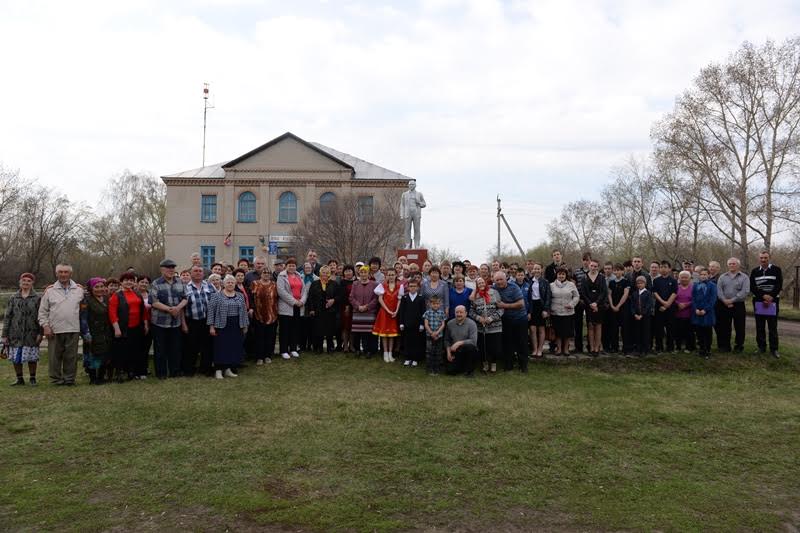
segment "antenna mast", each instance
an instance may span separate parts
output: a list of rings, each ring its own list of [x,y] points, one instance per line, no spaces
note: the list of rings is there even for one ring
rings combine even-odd
[[[202,166],[205,167],[206,136],[207,116],[207,109],[212,109],[215,107],[213,105],[209,105],[209,83],[205,82],[203,90],[204,107],[203,122],[203,135],[202,158]]]

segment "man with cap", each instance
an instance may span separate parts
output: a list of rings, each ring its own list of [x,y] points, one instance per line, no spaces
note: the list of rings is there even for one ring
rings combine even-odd
[[[162,275],[151,283],[149,295],[149,300],[151,307],[151,320],[154,344],[154,359],[156,376],[160,379],[179,376],[181,372],[181,318],[184,308],[187,304],[186,287],[175,273],[176,263],[170,259],[165,259],[159,264]]]
[[[277,259],[274,263],[274,267],[272,274],[273,281],[277,282],[277,278],[280,272],[284,270],[285,266],[285,261],[282,259]]]

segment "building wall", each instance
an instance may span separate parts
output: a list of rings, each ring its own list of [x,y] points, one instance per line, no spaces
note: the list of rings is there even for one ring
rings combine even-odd
[[[320,173],[315,171],[309,172],[288,172],[250,171],[243,180],[240,172],[234,172],[235,179],[226,178],[164,179],[167,186],[167,226],[165,242],[166,255],[176,261],[179,266],[188,266],[192,252],[199,252],[201,246],[212,246],[216,248],[215,261],[233,262],[239,259],[239,246],[254,246],[255,255],[267,255],[266,247],[270,236],[290,236],[296,224],[278,222],[279,195],[289,190],[297,196],[298,220],[302,219],[304,211],[318,207],[320,196],[328,191],[341,196],[355,190],[359,194],[376,196],[376,203],[383,190],[405,188],[406,181],[394,180],[385,183],[359,182],[335,172],[321,180]],[[256,223],[242,223],[237,221],[237,203],[240,194],[249,191],[256,195]],[[215,223],[201,223],[201,198],[202,194],[217,194],[217,218]],[[230,231],[232,243],[228,248],[224,244],[224,238]],[[269,256],[269,264],[273,263],[275,256]],[[258,240],[263,236],[265,241],[263,245]]]

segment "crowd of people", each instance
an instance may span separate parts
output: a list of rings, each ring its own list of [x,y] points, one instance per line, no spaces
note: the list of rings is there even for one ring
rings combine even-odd
[[[50,382],[55,385],[75,385],[82,339],[83,367],[91,384],[147,378],[150,373],[150,352],[153,347],[153,373],[158,379],[202,375],[223,379],[235,377],[247,358],[262,366],[277,356],[287,361],[308,353],[348,352],[369,359],[381,353],[386,364],[401,360],[404,367],[424,366],[430,375],[492,373],[498,370],[527,372],[529,360],[544,357],[544,351],[563,357],[571,354],[644,356],[648,354],[681,351],[709,358],[714,331],[719,352],[741,353],[744,349],[746,300],[752,298],[758,351],[779,358],[777,320],[783,282],[781,269],[771,263],[768,251],[759,253],[759,265],[746,276],[737,258],[728,258],[726,273],[714,260],[706,267],[686,261],[676,269],[667,261],[652,261],[646,271],[641,256],[622,263],[600,262],[585,253],[580,267],[569,269],[556,249],[547,265],[528,259],[524,265],[499,263],[475,265],[468,261],[415,264],[400,256],[390,267],[376,257],[350,265],[331,259],[324,266],[311,249],[301,265],[293,258],[276,262],[271,272],[264,257],[240,260],[236,266],[216,263],[206,269],[199,254],[192,254],[190,267],[179,270],[173,259],[162,260],[157,280],[128,269],[116,279],[93,277],[81,286],[72,279],[72,267],[63,263],[55,268],[56,281],[40,294],[34,290],[35,275],[21,273],[18,292],[8,301],[2,332],[2,354],[13,363],[17,377],[13,385],[24,385],[24,365],[28,367],[30,384],[35,385],[40,343],[47,337]]]

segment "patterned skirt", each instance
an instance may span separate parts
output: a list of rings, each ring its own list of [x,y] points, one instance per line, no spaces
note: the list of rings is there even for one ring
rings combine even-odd
[[[352,317],[352,333],[371,333],[376,319],[376,314],[367,312],[362,313],[360,312],[354,311]]]
[[[9,360],[14,364],[35,363],[39,361],[39,347],[16,346],[9,346]]]

